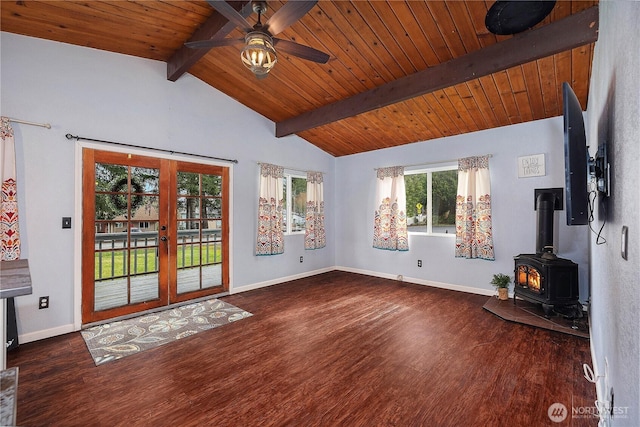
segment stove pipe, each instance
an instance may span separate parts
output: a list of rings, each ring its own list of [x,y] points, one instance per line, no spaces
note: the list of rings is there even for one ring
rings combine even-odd
[[[553,254],[554,226],[554,209],[555,195],[549,192],[547,193],[543,192],[538,195],[536,202],[537,210],[537,227],[536,252],[538,255],[547,254]]]

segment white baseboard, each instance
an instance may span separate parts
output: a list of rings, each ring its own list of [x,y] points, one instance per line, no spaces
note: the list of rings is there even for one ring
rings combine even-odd
[[[21,335],[20,334],[18,338],[20,344],[23,344],[48,338],[73,332],[75,331],[73,323],[72,324],[64,325],[53,328],[38,331]]]
[[[488,289],[484,289],[459,285],[452,284],[433,281],[417,278],[403,276],[403,282],[406,282],[421,285],[456,291],[458,291],[482,295],[491,296],[495,295],[495,291]],[[337,266],[334,268],[337,270],[361,274],[393,280],[397,280],[397,275],[353,268],[349,267]]]
[[[234,286],[229,290],[230,294],[234,294],[262,288],[286,282],[320,274],[335,270],[335,267],[328,267],[320,269],[306,272],[294,275],[282,277],[266,281],[238,287]]]

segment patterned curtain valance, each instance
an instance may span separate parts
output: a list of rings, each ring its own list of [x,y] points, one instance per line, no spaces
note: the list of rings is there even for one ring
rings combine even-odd
[[[0,137],[3,139],[14,136],[13,129],[10,124],[10,121],[8,117],[6,117],[2,116],[1,118],[0,116]]]
[[[458,171],[466,171],[474,169],[485,168],[489,168],[489,156],[472,156],[474,157],[463,158],[458,160]]]
[[[310,183],[323,183],[323,174],[322,172],[308,171],[307,174],[307,182]]]
[[[388,178],[395,178],[404,175],[404,166],[393,166],[395,167],[377,168],[377,178],[381,180]]]
[[[284,167],[271,164],[264,163],[260,163],[260,173],[262,177],[283,178],[284,174]]]

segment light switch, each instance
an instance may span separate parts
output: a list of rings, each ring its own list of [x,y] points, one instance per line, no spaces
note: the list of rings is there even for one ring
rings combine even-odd
[[[63,217],[62,220],[62,228],[65,229],[70,229],[71,227],[71,217]]]

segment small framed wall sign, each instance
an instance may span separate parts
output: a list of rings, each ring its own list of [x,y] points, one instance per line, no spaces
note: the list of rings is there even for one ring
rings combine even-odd
[[[538,154],[534,155],[530,155],[526,156],[518,157],[518,178],[541,176],[546,175],[545,166],[545,158],[544,154]]]

